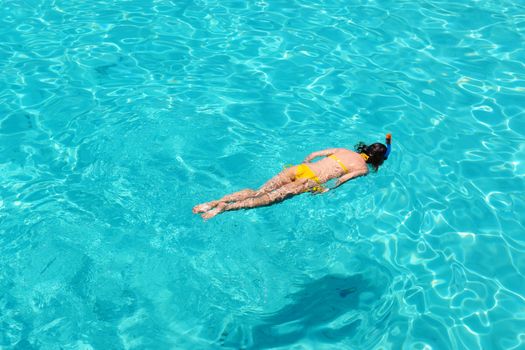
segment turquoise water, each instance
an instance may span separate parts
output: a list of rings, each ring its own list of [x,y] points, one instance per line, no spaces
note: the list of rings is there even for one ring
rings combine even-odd
[[[0,349],[525,349],[525,46],[525,8],[520,1],[315,1],[63,1],[2,1],[0,26]],[[309,152],[330,147],[351,147],[359,141],[382,141],[386,132],[393,132],[393,154],[378,173],[353,181],[323,196],[302,195],[272,207],[226,213],[206,222],[190,212],[194,205],[246,187],[257,187],[287,164],[300,162]]]

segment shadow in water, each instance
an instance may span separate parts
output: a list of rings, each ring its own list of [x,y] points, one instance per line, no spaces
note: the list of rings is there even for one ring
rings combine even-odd
[[[354,337],[363,321],[381,298],[386,286],[377,283],[373,285],[359,274],[350,276],[338,275],[328,275],[316,280],[303,284],[298,291],[289,296],[291,302],[275,312],[259,318],[256,324],[252,326],[251,336],[230,335],[226,329],[221,336],[221,346],[231,348],[239,348],[262,349],[289,346],[305,338],[313,342],[330,343],[335,343],[343,339]],[[239,345],[238,338],[244,338],[244,345]]]

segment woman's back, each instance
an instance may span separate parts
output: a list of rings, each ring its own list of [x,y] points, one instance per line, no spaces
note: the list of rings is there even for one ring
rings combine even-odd
[[[308,163],[308,165],[316,174],[321,182],[325,182],[331,179],[339,177],[348,172],[368,173],[368,167],[364,159],[356,152],[342,148],[338,148],[333,154],[334,157],[329,156],[313,163]],[[338,159],[342,164],[342,165],[337,161]],[[346,167],[346,170],[342,167]]]

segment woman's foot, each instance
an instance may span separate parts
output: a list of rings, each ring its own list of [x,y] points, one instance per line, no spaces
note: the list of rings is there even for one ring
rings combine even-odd
[[[223,202],[216,205],[215,209],[207,211],[206,213],[201,214],[201,217],[204,219],[210,219],[219,214],[223,212],[227,205],[228,204]]]
[[[220,203],[220,201],[212,201],[210,202],[209,202],[198,205],[195,206],[192,211],[196,214],[199,213],[204,213],[212,209]]]

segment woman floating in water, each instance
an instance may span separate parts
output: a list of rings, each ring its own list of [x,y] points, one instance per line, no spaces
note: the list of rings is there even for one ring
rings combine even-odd
[[[225,196],[221,199],[198,205],[193,208],[193,213],[200,213],[204,219],[209,219],[225,211],[265,206],[282,201],[290,197],[304,192],[323,193],[329,190],[322,185],[332,179],[339,178],[333,188],[340,186],[348,180],[368,174],[368,164],[372,166],[376,171],[383,161],[388,158],[391,148],[391,134],[386,135],[386,146],[381,143],[375,143],[368,146],[361,142],[355,146],[356,152],[341,148],[336,148],[315,152],[306,157],[303,164],[287,168],[267,182],[258,190],[247,189]],[[316,157],[326,157],[314,163],[310,163]]]

